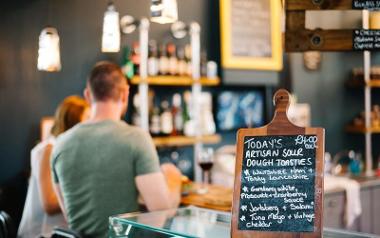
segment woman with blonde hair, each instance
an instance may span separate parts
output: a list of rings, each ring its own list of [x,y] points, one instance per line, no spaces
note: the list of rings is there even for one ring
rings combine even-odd
[[[50,156],[55,142],[55,138],[61,134],[87,118],[89,113],[89,106],[85,100],[78,96],[69,96],[59,105],[56,111],[54,119],[54,124],[51,131],[51,136],[47,139],[41,142],[34,147],[31,152],[31,174],[28,191],[22,218],[18,232],[18,237],[30,237],[49,236],[54,226],[65,226],[65,220],[61,212],[58,201],[53,188],[50,166]]]

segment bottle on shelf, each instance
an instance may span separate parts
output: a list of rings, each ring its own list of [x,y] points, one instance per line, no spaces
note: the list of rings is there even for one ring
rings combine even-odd
[[[133,97],[133,106],[134,108],[132,116],[132,124],[136,126],[141,126],[140,108],[140,96],[137,92]]]
[[[157,76],[159,72],[159,61],[157,53],[157,44],[155,40],[151,40],[149,43],[149,48],[148,67],[148,75],[151,76]]]
[[[150,121],[150,132],[152,136],[159,136],[161,131],[161,126],[160,109],[158,107],[154,107],[154,109],[153,109]]]
[[[171,134],[173,130],[173,118],[171,110],[169,108],[169,102],[166,100],[165,100],[161,102],[161,110],[160,121],[161,127],[160,125],[162,135],[167,136]]]
[[[180,76],[184,76],[187,75],[187,69],[188,65],[186,61],[185,55],[185,51],[184,48],[178,48],[177,54],[178,56],[178,73]]]
[[[201,55],[200,64],[201,64],[200,66],[201,76],[206,76],[207,74],[207,52],[204,50],[202,50]]]
[[[185,57],[187,64],[187,70],[186,74],[189,76],[192,76],[192,66],[191,61],[192,57],[191,46],[192,45],[188,44],[186,45],[185,46]]]
[[[131,62],[130,53],[130,49],[127,45],[126,47],[124,47],[123,51],[122,66],[121,64],[122,71],[126,78],[131,79],[134,75],[134,68],[132,60]]]
[[[173,76],[177,75],[178,71],[178,60],[176,54],[176,45],[173,43],[168,43],[167,46],[167,54],[169,58],[169,74]]]
[[[176,136],[174,135],[179,135],[183,133],[183,117],[181,105],[181,103],[182,105],[181,100],[182,102],[181,95],[177,93],[173,95],[172,104],[172,109],[173,125],[173,129],[171,135]]]
[[[162,44],[161,46],[160,44],[159,54],[160,58],[159,59],[159,74],[162,75],[167,75],[169,72],[169,58],[167,56],[166,49],[164,44]]]
[[[137,75],[139,74],[140,60],[140,51],[139,44],[138,42],[134,42],[132,46],[131,60],[134,66],[134,74]]]

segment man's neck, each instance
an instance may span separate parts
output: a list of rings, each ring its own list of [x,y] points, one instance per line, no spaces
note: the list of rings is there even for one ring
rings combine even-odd
[[[106,101],[108,102],[93,102],[91,106],[91,110],[90,117],[88,121],[91,122],[97,122],[106,120],[110,120],[119,121],[121,117],[121,108],[119,104],[111,101]]]

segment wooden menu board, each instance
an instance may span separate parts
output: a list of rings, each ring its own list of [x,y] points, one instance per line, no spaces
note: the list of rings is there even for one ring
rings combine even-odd
[[[220,0],[220,9],[222,49],[222,65],[224,68],[243,69],[276,70],[282,70],[282,64],[281,29],[281,1],[277,0]]]
[[[278,90],[274,97],[276,108],[275,115],[271,123],[266,126],[255,129],[240,129],[237,138],[237,154],[231,230],[234,238],[248,237],[269,238],[275,237],[290,238],[296,237],[307,238],[322,237],[323,185],[324,132],[323,128],[303,128],[293,125],[287,118],[287,110],[289,106],[289,93],[285,90]]]

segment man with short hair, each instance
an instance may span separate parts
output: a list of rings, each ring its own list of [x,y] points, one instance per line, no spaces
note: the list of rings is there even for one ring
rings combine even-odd
[[[172,165],[163,165],[161,173],[156,150],[149,134],[138,128],[127,124],[120,119],[127,109],[129,90],[126,79],[117,65],[109,62],[99,62],[91,71],[84,94],[86,98],[91,104],[91,111],[90,118],[87,122],[80,124],[63,134],[58,138],[52,154],[52,174],[60,204],[68,222],[70,228],[90,237],[107,237],[108,217],[117,214],[137,211],[139,209],[138,196],[142,198],[148,210],[159,210],[177,207],[180,199],[181,173]]]

